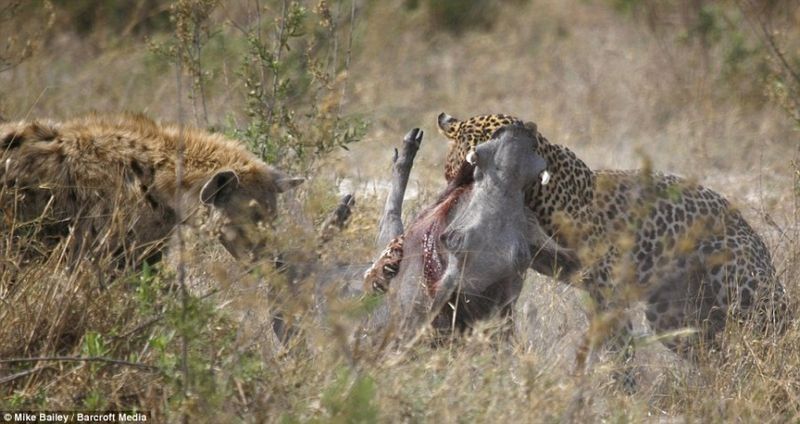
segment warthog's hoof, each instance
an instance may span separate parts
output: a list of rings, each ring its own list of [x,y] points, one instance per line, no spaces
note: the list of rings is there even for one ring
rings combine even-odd
[[[413,128],[405,135],[404,139],[404,143],[410,144],[411,143],[415,144],[417,148],[420,146],[424,133],[425,132],[417,128]]]

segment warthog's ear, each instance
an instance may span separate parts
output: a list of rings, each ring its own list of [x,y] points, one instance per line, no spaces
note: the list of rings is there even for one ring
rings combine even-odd
[[[459,120],[443,112],[438,115],[437,122],[439,130],[447,137],[451,137],[454,136],[460,122]]]
[[[485,171],[489,165],[489,162],[493,160],[498,146],[497,142],[493,142],[480,144],[468,153],[467,161],[477,168]]]
[[[513,122],[513,123],[501,126],[493,131],[489,140],[502,138],[505,133],[509,133],[513,137],[518,137],[522,136],[536,139],[537,128],[535,123],[531,122],[524,123],[520,122]]]
[[[279,193],[283,193],[292,189],[304,182],[305,178],[295,177],[282,176],[276,179],[276,185]]]
[[[239,183],[239,178],[235,172],[231,170],[222,170],[215,173],[204,185],[200,193],[200,199],[205,204],[210,204],[217,203],[226,199],[232,191],[238,187]]]

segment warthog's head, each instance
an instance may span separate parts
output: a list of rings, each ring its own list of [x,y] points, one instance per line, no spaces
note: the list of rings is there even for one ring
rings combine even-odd
[[[524,197],[525,189],[541,181],[548,163],[535,152],[536,126],[532,123],[523,126],[520,122],[499,128],[489,141],[479,145],[467,155],[467,161],[474,166],[475,182],[467,203],[455,209],[448,225],[441,235],[441,241],[448,253],[448,267],[443,278],[461,279],[465,281],[462,290],[482,293],[490,286],[500,281],[508,284],[520,282],[532,258],[531,246],[542,242],[533,238],[538,232],[538,223],[526,206]]]
[[[437,119],[438,131],[449,140],[449,147],[445,164],[445,176],[448,182],[455,179],[465,160],[468,153],[473,150],[480,144],[488,141],[497,130],[507,125],[523,123],[520,119],[508,115],[496,114],[476,116],[462,121],[442,112]]]
[[[479,145],[465,155],[465,161],[474,168],[473,184],[451,191],[433,207],[429,209],[410,225],[404,235],[402,262],[391,284],[389,307],[402,328],[415,331],[433,320],[434,329],[449,331],[453,326],[463,329],[480,319],[488,318],[496,313],[508,313],[519,295],[525,273],[535,253],[542,249],[555,256],[557,247],[543,233],[536,218],[525,203],[525,192],[528,187],[540,183],[548,162],[536,152],[536,129],[534,124],[513,123],[496,131],[490,141]]]
[[[258,164],[244,172],[238,172],[228,169],[219,170],[205,182],[200,191],[200,201],[209,207],[211,220],[218,230],[220,242],[235,258],[242,260],[250,260],[259,258],[266,248],[268,230],[277,215],[277,195],[293,188],[301,183],[303,179],[290,177],[264,164]]]

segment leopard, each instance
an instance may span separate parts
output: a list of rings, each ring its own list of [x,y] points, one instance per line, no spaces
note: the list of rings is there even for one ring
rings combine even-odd
[[[602,343],[629,363],[633,356],[633,328],[629,314],[619,313],[637,302],[644,302],[647,325],[657,334],[676,333],[687,328],[693,329],[693,336],[661,338],[666,347],[683,356],[696,359],[698,350],[719,348],[719,335],[731,321],[750,322],[759,330],[783,332],[787,323],[787,296],[784,286],[777,278],[770,251],[764,241],[743,216],[725,197],[691,179],[654,171],[648,167],[635,170],[593,170],[567,147],[550,142],[538,131],[533,149],[546,160],[550,180],[549,184],[532,184],[525,192],[526,204],[534,213],[543,231],[557,243],[577,255],[578,263],[567,270],[555,263],[549,264],[533,261],[531,268],[588,292],[593,301],[592,316],[605,318],[605,333],[600,342],[586,338],[577,358],[582,365],[588,352]],[[468,156],[500,127],[521,123],[519,118],[504,114],[482,114],[462,121],[442,112],[437,119],[438,130],[449,142],[444,169],[446,181],[451,182],[470,173]],[[402,235],[393,241],[367,274],[365,286],[379,292],[386,291],[402,257]],[[629,387],[633,385],[630,375],[624,375],[622,383]]]

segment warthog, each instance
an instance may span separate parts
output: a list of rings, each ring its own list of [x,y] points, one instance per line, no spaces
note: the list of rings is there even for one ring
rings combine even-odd
[[[436,330],[467,329],[476,321],[495,315],[509,316],[520,293],[525,273],[533,259],[554,263],[556,257],[565,264],[575,264],[574,254],[560,248],[546,236],[525,204],[524,189],[546,177],[547,164],[531,147],[535,142],[535,126],[529,124],[503,127],[494,134],[491,141],[479,146],[471,153],[468,161],[473,173],[461,183],[451,184],[437,202],[418,216],[404,234],[404,259],[389,288],[386,310],[379,313],[376,326],[390,325],[413,331],[432,321]],[[388,203],[382,225],[398,228],[392,214],[398,214],[399,208]],[[421,142],[421,133],[412,131],[405,142]]]

